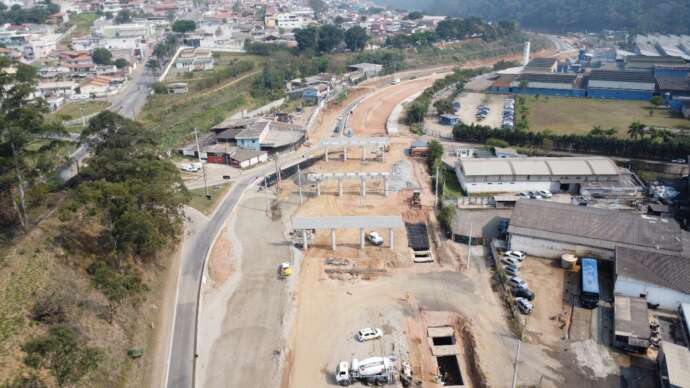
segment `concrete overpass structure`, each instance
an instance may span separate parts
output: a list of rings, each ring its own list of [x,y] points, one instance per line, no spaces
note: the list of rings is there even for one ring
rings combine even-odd
[[[375,149],[381,151],[381,160],[384,161],[384,150],[390,143],[390,139],[383,137],[360,138],[348,137],[335,137],[322,140],[320,144],[324,150],[325,160],[329,162],[329,150],[334,148],[336,149],[343,148],[343,160],[347,160],[348,147],[361,147],[362,151],[362,160],[366,160],[367,150]]]
[[[389,229],[389,246],[391,249],[394,245],[394,229],[401,228],[405,225],[400,215],[394,216],[335,216],[313,217],[294,217],[292,221],[293,229],[302,231],[304,250],[308,249],[307,235],[306,230],[317,229],[330,229],[331,233],[331,241],[332,249],[336,250],[336,229],[353,229],[358,228],[360,232],[360,248],[364,249],[365,241],[365,228],[370,229]]]
[[[366,197],[366,179],[382,179],[384,187],[384,196],[388,196],[388,179],[390,174],[387,172],[350,172],[348,173],[309,173],[307,176],[308,181],[316,183],[317,196],[321,196],[320,184],[322,181],[333,180],[337,180],[338,184],[338,195],[343,196],[343,180],[348,179],[358,179],[360,182],[360,193],[362,197]]]

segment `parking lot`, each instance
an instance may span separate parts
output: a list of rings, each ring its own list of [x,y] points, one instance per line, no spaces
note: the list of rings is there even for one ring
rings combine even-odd
[[[459,114],[461,122],[467,124],[474,124],[487,125],[496,128],[501,128],[502,124],[503,106],[506,96],[502,95],[498,95],[478,93],[461,93],[456,100],[460,102],[461,106]],[[480,120],[476,117],[477,109],[480,105],[486,105],[489,109],[486,119]]]

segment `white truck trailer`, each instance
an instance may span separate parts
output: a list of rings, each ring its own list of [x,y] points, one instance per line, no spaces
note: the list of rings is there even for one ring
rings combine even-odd
[[[339,362],[335,375],[337,383],[343,386],[347,386],[357,381],[367,384],[382,385],[395,383],[395,358],[391,357],[373,357],[362,360],[353,359],[350,363],[343,361]]]

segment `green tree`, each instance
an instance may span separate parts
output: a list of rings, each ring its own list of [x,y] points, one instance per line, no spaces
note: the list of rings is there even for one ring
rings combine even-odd
[[[347,48],[354,52],[357,51],[362,51],[366,46],[367,42],[369,38],[367,34],[365,29],[359,26],[354,26],[346,31],[344,36],[344,40]]]
[[[407,110],[406,117],[408,124],[421,123],[424,119],[427,113],[428,108],[427,108],[426,104],[418,103],[413,103]]]
[[[645,125],[637,121],[635,121],[629,125],[627,133],[630,139],[636,140],[643,137],[644,133]]]
[[[343,24],[345,20],[342,16],[339,15],[335,17],[333,22],[334,24],[339,26]]]
[[[118,12],[117,16],[115,17],[114,22],[117,24],[123,24],[131,22],[131,16],[130,11],[125,9]]]
[[[428,141],[428,151],[427,162],[428,166],[431,170],[432,173],[434,173],[436,169],[442,167],[442,159],[444,152],[442,144],[436,140]]]
[[[331,24],[328,24],[320,27],[318,34],[318,51],[321,53],[329,53],[335,49],[339,45],[343,42],[344,34],[343,30],[336,26]]]
[[[102,48],[95,48],[92,52],[92,58],[94,63],[100,65],[107,65],[112,64],[112,53],[108,49]]]
[[[123,58],[117,58],[113,63],[118,69],[122,69],[128,66],[129,66],[129,64],[127,60]]]
[[[182,223],[182,207],[188,197],[177,169],[174,164],[159,157],[157,149],[158,136],[135,122],[109,111],[104,111],[90,120],[89,125],[82,133],[82,138],[91,144],[94,154],[89,163],[81,172],[83,183],[77,188],[75,200],[87,210],[83,215],[89,219],[98,220],[102,226],[100,241],[105,252],[114,252],[118,259],[132,255],[144,259],[150,259],[170,241],[176,238]]]
[[[418,11],[412,11],[414,12],[410,12],[406,17],[406,19],[411,20],[417,20],[423,18],[423,13]]]
[[[303,29],[297,29],[294,34],[295,35],[295,39],[298,45],[298,50],[302,52],[308,51],[316,53],[317,49],[319,31],[315,26],[311,26]]]
[[[33,184],[49,175],[55,170],[54,158],[46,157],[58,142],[49,142],[38,149],[29,149],[29,145],[37,137],[44,137],[51,134],[60,134],[65,131],[61,126],[47,123],[44,119],[49,110],[45,100],[31,97],[37,82],[36,68],[15,62],[6,57],[0,57],[0,138],[0,224],[12,227],[18,225],[25,229],[29,224],[26,194]],[[16,71],[5,71],[13,67]]]
[[[174,32],[184,34],[196,30],[197,26],[196,27],[196,22],[192,20],[178,20],[173,23],[172,29]]]
[[[313,9],[316,16],[318,18],[321,14],[327,7],[327,4],[322,0],[308,0],[308,3],[309,7]]]
[[[663,105],[665,102],[664,98],[661,96],[654,96],[650,98],[650,103],[656,108]]]
[[[452,101],[448,99],[444,98],[445,99],[440,99],[435,102],[434,102],[433,106],[437,111],[439,115],[445,114],[449,114],[454,112]]]
[[[24,361],[26,365],[36,369],[43,368],[49,369],[55,378],[59,386],[74,385],[87,375],[95,370],[100,360],[100,352],[95,348],[88,346],[75,328],[64,324],[59,324],[49,328],[47,335],[32,339],[22,345],[22,349],[26,354]]]

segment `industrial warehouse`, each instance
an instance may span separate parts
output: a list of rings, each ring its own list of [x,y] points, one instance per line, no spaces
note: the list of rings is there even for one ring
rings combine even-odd
[[[621,173],[618,168],[612,160],[604,157],[575,157],[553,158],[477,158],[457,159],[455,171],[463,190],[470,195],[484,193],[497,193],[546,190],[553,192],[568,192],[574,194],[578,194],[582,186],[592,182],[603,183],[612,183],[619,182]]]
[[[690,77],[690,67],[684,58],[665,56],[648,57],[641,55],[630,55],[616,64],[595,68],[587,68],[588,64],[584,63],[585,54],[581,53],[578,62],[560,62],[554,58],[535,58],[517,70],[499,71],[489,91],[501,93],[522,93],[535,95],[608,99],[637,100],[648,100],[654,95],[660,95],[666,98],[669,102],[675,98],[687,96]]]

